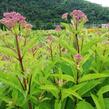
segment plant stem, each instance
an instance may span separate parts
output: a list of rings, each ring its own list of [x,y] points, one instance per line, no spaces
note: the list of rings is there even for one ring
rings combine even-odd
[[[23,64],[22,59],[20,48],[18,38],[17,34],[15,38],[16,38],[16,44],[17,50],[18,58],[21,68],[22,73],[24,76],[24,68]],[[27,88],[27,81],[24,77],[23,80],[25,91]]]
[[[31,74],[30,78],[29,85],[28,95],[30,95],[31,88],[32,76]],[[30,100],[28,102],[29,109],[32,109],[32,104]]]
[[[79,43],[77,31],[78,30],[78,26],[77,21],[75,25],[76,31],[75,37],[76,39],[76,48],[79,54],[80,51],[79,50]]]
[[[25,72],[24,68],[22,58],[23,60],[21,53],[20,47],[19,44],[18,35],[15,36],[16,41],[17,53],[19,62],[21,67],[21,71],[23,72],[21,72],[24,76],[24,70]],[[27,90],[27,85],[28,85],[27,81],[28,80],[23,77],[23,80],[24,90]],[[31,109],[32,109],[32,105],[30,99],[28,102],[28,108]],[[30,78],[29,87],[28,96],[30,93],[30,89],[31,85],[32,75]],[[19,80],[22,87],[23,87],[19,78],[17,79]]]
[[[32,105],[30,101],[29,100],[28,105],[29,109],[32,109]]]
[[[32,76],[31,74],[29,84],[28,96],[30,94],[31,88]]]
[[[16,76],[23,90],[25,90],[25,89],[19,77],[17,76]]]
[[[52,45],[50,43],[50,51],[51,59],[53,62],[53,54]]]
[[[84,38],[82,37],[81,49],[82,51],[83,48]]]
[[[76,45],[78,53],[80,52],[79,49],[79,44],[78,35],[76,33]]]
[[[76,81],[76,85],[78,85],[79,84],[80,72],[78,68],[79,67],[79,63],[75,63],[77,64],[77,68]],[[78,98],[75,98],[74,104],[76,108],[76,104],[78,103]]]
[[[67,97],[65,102],[64,105],[64,109],[67,109],[68,97]]]
[[[59,52],[60,58],[62,56],[61,47],[60,43],[59,45]]]

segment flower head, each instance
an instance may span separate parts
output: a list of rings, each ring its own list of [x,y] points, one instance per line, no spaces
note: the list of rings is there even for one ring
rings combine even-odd
[[[54,37],[52,35],[48,35],[47,40],[46,38],[47,43],[51,44],[54,40]]]
[[[68,14],[69,13],[64,13],[62,16],[63,21],[64,20],[67,20]]]
[[[20,21],[20,25],[24,28],[28,30],[30,30],[32,27],[32,25],[25,21],[21,22]]]
[[[74,59],[76,62],[80,62],[81,61],[83,57],[79,54],[75,54],[77,55],[74,55]]]
[[[6,12],[2,15],[6,18],[9,18],[15,20],[19,22],[22,21],[24,21],[26,18],[19,13],[15,12]]]
[[[57,25],[55,29],[56,32],[60,32],[62,30],[60,25]]]
[[[4,18],[0,20],[0,23],[4,24],[8,29],[13,29],[11,28],[15,27],[16,24],[19,24],[21,26],[24,26],[25,23],[25,27],[30,27],[30,23],[29,25],[25,20],[26,18],[19,13],[15,12],[7,12],[3,14],[3,16]],[[22,25],[22,24],[23,24],[24,25]]]
[[[83,12],[80,10],[75,10],[71,12],[70,15],[70,16],[75,18],[77,21],[81,21],[82,20],[86,22],[87,21],[87,17],[84,12]]]

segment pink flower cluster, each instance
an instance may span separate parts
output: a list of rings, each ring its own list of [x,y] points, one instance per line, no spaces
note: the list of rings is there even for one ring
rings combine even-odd
[[[70,16],[74,18],[78,21],[81,21],[82,20],[86,22],[87,21],[87,17],[84,12],[83,12],[80,10],[73,10],[70,14]],[[62,16],[62,19],[67,20],[68,18],[69,13],[68,15],[68,13],[64,13]]]
[[[74,59],[76,62],[80,62],[81,61],[83,57],[79,54],[75,54],[77,55],[74,55]]]
[[[0,23],[4,24],[8,29],[10,29],[14,27],[15,27],[16,24],[18,24],[24,28],[31,29],[32,27],[30,24],[25,21],[26,18],[19,13],[15,12],[7,12],[3,14],[4,18],[0,20]]]
[[[80,10],[75,10],[71,12],[70,15],[70,16],[75,18],[77,21],[81,21],[82,20],[87,21],[87,17],[84,12],[83,12]]]

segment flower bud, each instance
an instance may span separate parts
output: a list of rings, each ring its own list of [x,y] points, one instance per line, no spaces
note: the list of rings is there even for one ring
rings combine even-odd
[[[83,57],[79,54],[75,54],[77,55],[74,55],[74,59],[78,64],[82,59]]]
[[[55,29],[56,32],[60,32],[62,30],[60,25],[57,25]]]
[[[68,13],[64,13],[62,16],[63,21],[64,20],[67,20],[68,16]]]

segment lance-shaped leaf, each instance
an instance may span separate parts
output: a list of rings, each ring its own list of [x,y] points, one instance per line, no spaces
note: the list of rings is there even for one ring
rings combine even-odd
[[[53,85],[44,85],[40,87],[40,89],[48,91],[50,93],[57,98],[58,98],[58,95],[59,91],[57,87]]]
[[[70,81],[74,83],[75,83],[75,81],[73,77],[69,75],[65,74],[52,74],[51,76],[55,77],[56,78],[64,80],[68,82]]]
[[[98,99],[94,94],[91,94],[91,96],[96,106],[96,109],[102,109]]]
[[[84,101],[80,101],[77,105],[76,109],[94,109],[94,107],[89,103]]]
[[[81,100],[82,100],[81,96],[75,91],[70,88],[68,89],[62,89],[62,100],[63,100],[68,97],[72,96],[77,98]]]
[[[82,82],[96,79],[104,78],[109,77],[109,74],[105,73],[96,73],[94,74],[88,74],[83,76],[79,81],[80,82]]]

